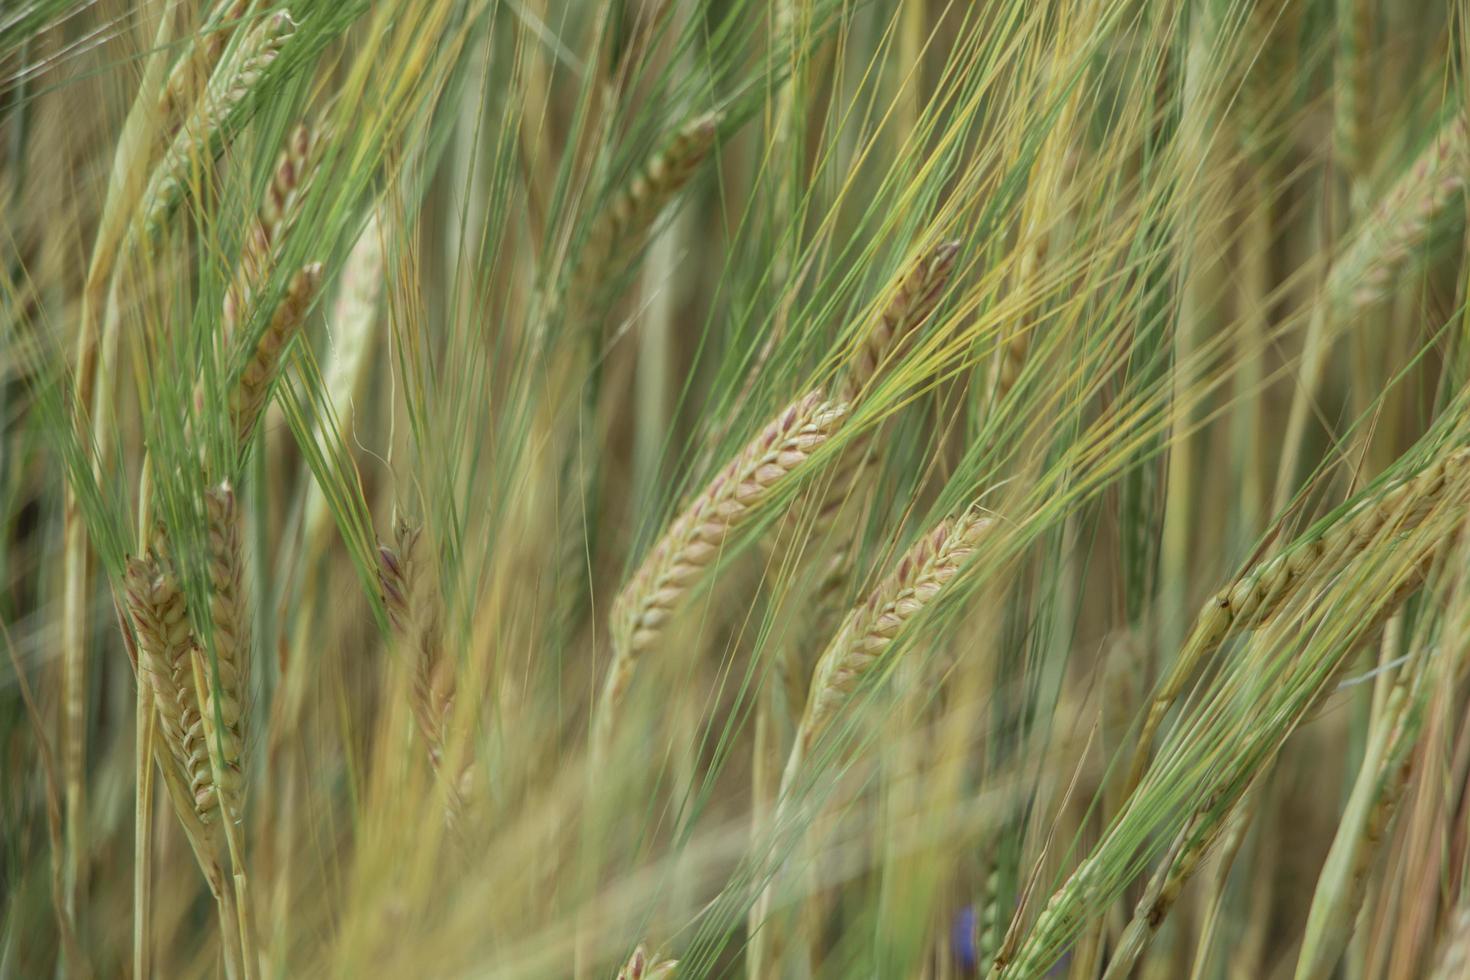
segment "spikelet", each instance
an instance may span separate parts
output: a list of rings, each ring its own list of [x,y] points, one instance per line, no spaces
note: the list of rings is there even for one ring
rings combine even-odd
[[[261,415],[272,384],[277,373],[282,352],[304,323],[306,312],[314,300],[320,286],[322,265],[314,262],[302,267],[292,278],[266,329],[249,357],[231,394],[229,405],[232,426],[239,446],[247,444]]]
[[[206,490],[205,505],[208,540],[208,567],[215,674],[207,672],[202,717],[209,748],[220,748],[221,794],[228,813],[238,820],[240,812],[243,713],[250,661],[249,621],[242,589],[243,560],[236,497],[228,482]],[[224,728],[216,730],[216,717]]]
[[[895,358],[912,332],[924,322],[936,307],[952,273],[959,248],[959,241],[946,241],[933,248],[913,263],[889,300],[870,326],[861,344],[849,362],[840,389],[840,399],[855,404],[884,365]]]
[[[645,946],[640,944],[617,974],[617,980],[672,980],[677,974],[678,961],[673,960],[665,960],[657,963],[651,962],[651,958]]]
[[[295,30],[289,13],[282,11],[265,19],[242,38],[231,57],[216,70],[196,109],[180,129],[150,178],[143,199],[143,228],[149,238],[156,237],[181,197],[191,175],[200,163],[214,159],[223,147],[234,115],[245,102]]]
[[[1387,296],[1400,272],[1428,238],[1436,218],[1461,196],[1466,180],[1467,157],[1470,151],[1464,112],[1458,112],[1450,118],[1416,160],[1391,187],[1333,264],[1326,287],[1329,301],[1345,316],[1375,304]]]
[[[727,538],[755,514],[762,503],[772,497],[833,434],[847,416],[848,406],[827,400],[821,391],[812,391],[789,406],[752,441],[737,454],[670,525],[614,601],[610,619],[614,654],[599,708],[603,724],[611,724],[610,714],[622,700],[639,657],[656,644],[666,624],[714,565]]]
[[[572,293],[580,299],[588,298],[611,268],[624,249],[633,248],[653,224],[664,208],[691,179],[711,150],[721,116],[715,112],[699,117],[679,130],[668,144],[653,155],[624,187],[618,191],[599,213],[591,229],[572,278]]]
[[[849,615],[818,662],[792,754],[793,761],[804,755],[857,689],[864,677],[879,663],[907,624],[932,604],[957,577],[993,521],[974,509],[955,519],[946,519],[923,536],[901,560],[891,574]]]

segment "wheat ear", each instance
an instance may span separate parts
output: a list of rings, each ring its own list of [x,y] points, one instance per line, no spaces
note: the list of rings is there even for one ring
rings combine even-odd
[[[1428,237],[1436,218],[1462,193],[1466,178],[1467,154],[1470,150],[1465,113],[1455,112],[1411,166],[1394,183],[1355,234],[1334,263],[1327,281],[1328,299],[1346,316],[1381,301],[1388,295],[1400,272]]]
[[[294,23],[287,11],[281,11],[252,28],[240,41],[230,59],[216,70],[195,111],[182,126],[150,178],[143,199],[143,227],[149,238],[156,237],[180,198],[194,168],[200,161],[213,159],[223,147],[232,118],[249,97],[294,31]]]
[[[659,962],[653,962],[645,946],[640,943],[617,974],[617,980],[672,980],[677,974],[678,961],[666,960]]]
[[[1179,656],[1153,698],[1141,730],[1128,783],[1129,790],[1136,786],[1151,750],[1152,740],[1168,711],[1202,662],[1211,655],[1236,628],[1253,629],[1270,621],[1307,581],[1319,578],[1324,569],[1338,569],[1355,558],[1386,524],[1405,531],[1417,526],[1452,490],[1463,485],[1470,462],[1470,449],[1458,448],[1442,455],[1418,473],[1358,503],[1322,533],[1301,539],[1276,557],[1252,566],[1205,603]]]
[[[959,241],[946,241],[931,249],[912,264],[888,301],[870,325],[860,345],[848,363],[839,391],[840,399],[855,404],[882,368],[896,357],[913,331],[925,321],[937,305],[952,273],[959,249]]]
[[[809,457],[835,433],[849,413],[847,405],[827,400],[821,391],[812,391],[786,408],[731,460],[671,524],[615,599],[610,616],[613,656],[598,709],[603,732],[626,691],[639,658],[656,644],[667,622],[716,563],[726,539],[756,514],[761,506],[797,475]]]
[[[232,426],[239,446],[247,444],[258,422],[278,370],[282,351],[303,325],[306,313],[316,296],[321,283],[322,265],[314,262],[303,267],[294,274],[265,331],[251,353],[230,396],[229,408]]]

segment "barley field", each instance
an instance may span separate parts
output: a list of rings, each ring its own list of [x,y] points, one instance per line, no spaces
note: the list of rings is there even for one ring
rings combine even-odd
[[[179,977],[1026,980],[1456,980],[1470,975],[1470,535],[1469,0],[0,0],[0,889],[0,978]]]

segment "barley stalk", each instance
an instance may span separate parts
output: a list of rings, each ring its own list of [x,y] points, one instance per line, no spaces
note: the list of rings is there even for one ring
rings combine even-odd
[[[717,562],[725,542],[803,469],[803,465],[837,430],[848,415],[848,405],[827,400],[821,391],[812,391],[789,406],[719,472],[682,514],[675,518],[615,599],[610,617],[614,654],[597,710],[602,743],[609,737],[613,714],[621,702],[641,656],[656,645],[666,624]]]
[[[194,169],[200,162],[213,159],[222,149],[233,117],[254,90],[295,29],[289,13],[281,10],[251,29],[240,41],[230,59],[216,70],[195,111],[180,129],[150,179],[142,200],[142,226],[148,238],[156,238],[180,198]]]

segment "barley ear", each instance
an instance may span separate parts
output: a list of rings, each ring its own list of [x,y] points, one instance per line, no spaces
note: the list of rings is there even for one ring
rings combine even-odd
[[[236,497],[228,482],[206,490],[205,503],[208,538],[208,566],[213,649],[215,654],[202,712],[206,734],[220,750],[221,796],[227,813],[237,820],[242,810],[242,772],[244,709],[250,663],[249,620],[242,589],[243,558]]]
[[[910,266],[891,297],[869,327],[860,345],[849,362],[840,389],[840,399],[855,404],[882,368],[896,357],[913,331],[923,323],[934,310],[952,273],[959,249],[959,241],[946,241],[929,250]]]
[[[635,246],[653,224],[665,207],[692,178],[713,148],[721,114],[709,113],[699,117],[679,130],[668,144],[655,153],[624,186],[618,190],[600,211],[591,228],[572,277],[572,294],[580,299],[586,299],[617,262],[619,253]]]
[[[253,28],[241,39],[232,55],[216,70],[195,110],[180,129],[150,178],[143,200],[143,228],[148,238],[156,238],[181,197],[198,164],[214,159],[222,149],[237,111],[243,106],[296,28],[288,12],[282,11],[267,18]]]
[[[678,961],[673,960],[665,960],[654,964],[644,944],[639,944],[617,975],[617,980],[672,980],[677,974]]]
[[[231,420],[238,447],[248,444],[265,406],[272,385],[278,372],[281,355],[287,344],[301,329],[307,312],[317,294],[321,283],[322,267],[320,263],[310,263],[294,274],[266,329],[247,361],[231,394],[229,405]]]
[[[850,612],[817,664],[792,753],[795,765],[853,696],[862,680],[882,661],[906,626],[925,610],[933,605],[957,578],[993,521],[977,510],[971,510],[957,518],[944,520],[927,533],[900,560],[892,573],[875,588],[863,603]],[[789,783],[794,771],[782,782]]]
[[[728,538],[757,514],[761,506],[802,473],[803,465],[838,429],[847,416],[847,405],[827,400],[821,391],[812,391],[786,408],[729,462],[679,516],[674,519],[614,601],[610,616],[613,656],[598,709],[601,725],[611,725],[611,715],[623,699],[639,658],[656,645],[669,620],[717,562]]]

